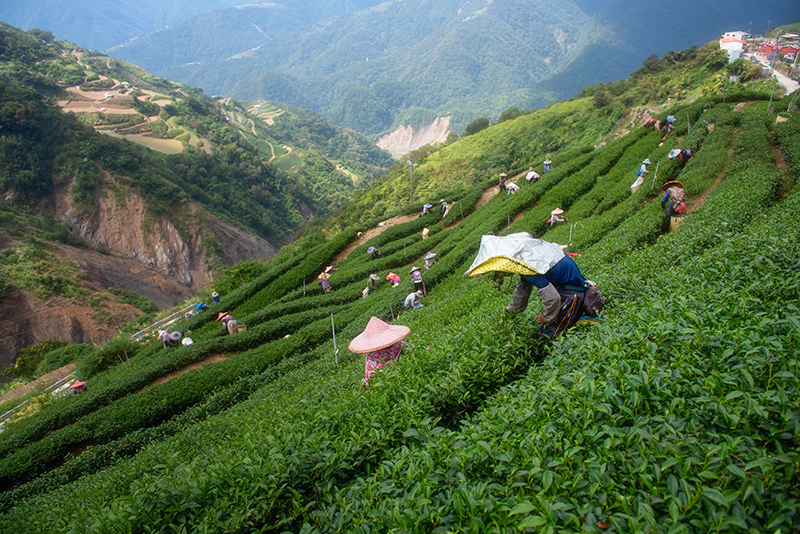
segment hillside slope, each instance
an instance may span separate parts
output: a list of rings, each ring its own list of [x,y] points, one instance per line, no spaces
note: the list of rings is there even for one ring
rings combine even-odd
[[[800,396],[797,365],[800,284],[795,230],[800,221],[800,118],[775,123],[775,113],[789,110],[791,97],[770,101],[770,86],[757,85],[723,94],[694,95],[653,112],[681,117],[667,140],[638,121],[597,146],[553,147],[554,169],[513,195],[499,194],[480,201],[496,183],[493,172],[448,190],[431,186],[436,180],[451,188],[457,174],[438,151],[429,156],[425,193],[413,204],[362,222],[300,240],[257,269],[249,281],[176,329],[191,331],[192,345],[164,349],[159,342],[134,343],[123,337],[80,358],[78,370],[91,389],[6,422],[0,441],[0,530],[45,532],[170,530],[323,532],[542,530],[572,532],[686,531],[792,529],[796,524]],[[552,342],[538,338],[537,304],[514,318],[502,317],[515,285],[463,278],[484,235],[521,231],[567,246],[582,270],[609,298],[602,324],[579,325]],[[614,107],[621,104],[597,85],[573,101],[497,125],[448,147],[466,163],[504,154],[512,162],[531,144],[508,144],[539,121],[552,125],[544,144],[584,130],[594,117],[560,110]],[[364,357],[344,349],[373,316],[411,328],[401,360],[363,387]],[[664,88],[659,77],[683,75],[713,87],[715,55],[689,50],[661,71],[630,78],[628,89]],[[682,180],[692,209],[677,232],[661,234],[660,183]],[[433,250],[439,260],[423,274],[428,294],[421,309],[399,312],[400,301],[413,288],[407,272]],[[399,288],[385,283],[365,299],[360,295],[371,272],[383,278],[390,270],[401,275]],[[651,182],[631,194],[636,169],[645,157],[659,163]],[[328,294],[312,281],[354,241],[358,245],[336,265]],[[227,336],[216,318],[225,310],[248,326],[245,332]],[[452,204],[451,212],[412,216],[441,194]],[[367,239],[358,236],[396,215],[413,217]],[[547,225],[550,210],[563,207],[572,224]],[[667,158],[672,148],[691,148],[695,155],[687,162]],[[117,352],[130,354],[129,366],[115,363]],[[366,260],[369,246],[379,247],[381,258]]]
[[[392,161],[390,156],[356,133],[331,125],[315,114],[291,107],[212,100],[196,89],[156,78],[135,66],[52,39],[40,32],[23,32],[0,23],[0,185],[4,222],[0,235],[3,256],[0,267],[3,273],[27,271],[25,277],[14,276],[2,287],[15,297],[4,299],[2,369],[13,363],[16,349],[46,339],[104,342],[137,312],[129,307],[98,315],[89,298],[95,294],[113,302],[120,300],[108,288],[131,290],[162,307],[168,307],[209,286],[222,269],[243,261],[264,260],[274,256],[308,220],[329,215],[358,189],[374,181]],[[109,263],[135,277],[142,269],[155,271],[152,283],[125,284],[121,274],[99,278],[93,267]],[[49,319],[48,298],[77,298],[59,321]],[[70,245],[116,257],[78,261],[60,245]],[[12,313],[18,302],[24,302],[25,314]],[[46,319],[28,321],[30,314]],[[100,278],[108,285],[97,287]]]

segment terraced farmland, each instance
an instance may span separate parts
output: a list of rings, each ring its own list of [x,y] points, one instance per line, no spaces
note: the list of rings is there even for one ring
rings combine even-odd
[[[0,532],[367,532],[382,531],[451,532],[623,532],[794,531],[800,523],[797,513],[800,424],[798,352],[800,339],[800,262],[798,258],[800,118],[779,124],[756,106],[736,111],[731,103],[700,99],[675,111],[689,117],[662,147],[659,132],[639,129],[562,164],[515,195],[500,194],[478,205],[490,183],[485,181],[447,196],[453,207],[444,219],[439,211],[395,225],[361,243],[358,236],[382,221],[345,229],[306,252],[290,247],[265,265],[262,274],[185,324],[196,344],[164,350],[158,342],[129,347],[131,368],[120,365],[92,376],[88,393],[54,403],[0,433]],[[483,235],[523,231],[568,246],[585,275],[598,283],[610,300],[602,324],[578,326],[551,344],[536,337],[538,305],[511,321],[500,322],[514,284],[496,290],[488,280],[463,278]],[[412,328],[399,363],[362,388],[363,358],[345,349],[373,316]],[[660,183],[681,179],[694,206],[679,231],[661,236]],[[401,301],[412,289],[408,270],[432,250],[439,261],[423,275],[429,294],[423,308],[398,314]],[[657,177],[631,196],[635,170],[644,157],[660,163]],[[399,273],[403,281],[396,289],[385,283],[367,298],[360,298],[369,274]],[[327,295],[315,282],[317,275],[355,241],[359,244],[337,264]],[[247,332],[228,337],[215,319],[224,310],[249,326]],[[665,158],[672,147],[692,148],[697,154],[686,165]],[[571,222],[549,228],[545,222],[554,207],[565,209]],[[438,203],[439,193],[389,215],[418,214],[424,202]],[[381,249],[381,259],[368,260],[369,246]]]

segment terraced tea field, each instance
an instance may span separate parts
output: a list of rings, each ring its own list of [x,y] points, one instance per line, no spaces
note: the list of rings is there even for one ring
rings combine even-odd
[[[290,246],[263,266],[263,273],[180,327],[191,330],[194,345],[163,349],[160,344],[107,346],[96,358],[113,360],[123,346],[131,354],[130,367],[114,366],[89,378],[90,391],[52,404],[0,433],[0,532],[521,532],[790,532],[798,529],[799,408],[800,276],[797,236],[800,202],[795,192],[800,166],[800,117],[777,125],[761,108],[700,99],[670,111],[688,117],[663,146],[660,133],[642,128],[568,160],[513,195],[484,196],[494,179],[456,190],[446,200],[458,209],[416,217],[425,202],[438,203],[439,193],[363,225],[346,228],[308,250]],[[483,236],[523,231],[569,247],[586,278],[596,281],[609,300],[602,324],[577,326],[552,343],[537,337],[538,299],[523,315],[500,322],[514,284],[495,289],[489,280],[464,278]],[[364,358],[345,349],[373,316],[410,327],[409,346],[396,364],[362,388]],[[694,207],[679,230],[662,236],[659,185],[669,180],[681,180]],[[428,251],[439,260],[423,274],[428,293],[421,309],[399,312],[402,300],[411,291],[410,266],[421,266]],[[629,188],[644,157],[658,163],[658,171],[633,195]],[[386,283],[366,298],[360,296],[372,272],[383,278],[391,271],[402,276],[398,288]],[[215,318],[224,310],[248,326],[247,331],[229,337]],[[336,259],[331,293],[323,293],[315,278]],[[665,157],[673,147],[694,149],[695,156],[684,164]],[[565,209],[569,222],[550,227],[545,223],[554,207]],[[396,215],[407,219],[378,233],[369,231]],[[367,259],[371,245],[382,251],[380,259]],[[776,150],[789,167],[778,165]]]

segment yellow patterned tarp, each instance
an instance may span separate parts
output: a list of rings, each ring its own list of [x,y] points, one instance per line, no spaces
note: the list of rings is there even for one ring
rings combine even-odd
[[[477,276],[495,271],[525,275],[532,275],[541,274],[535,269],[520,260],[504,256],[496,256],[487,260],[469,272],[469,277]]]
[[[470,277],[479,276],[494,271],[527,275],[543,274],[564,257],[564,253],[560,245],[534,238],[528,233],[522,232],[504,236],[482,235],[479,252],[470,269],[464,275]]]

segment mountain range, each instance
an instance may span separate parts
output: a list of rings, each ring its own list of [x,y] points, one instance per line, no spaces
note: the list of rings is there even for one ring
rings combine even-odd
[[[293,104],[319,112],[336,123],[377,137],[405,124],[418,128],[447,115],[451,130],[461,133],[472,120],[482,116],[495,117],[509,107],[536,109],[553,101],[570,97],[585,86],[624,78],[650,56],[708,41],[731,29],[762,31],[781,22],[791,22],[800,17],[800,7],[775,0],[723,3],[713,0],[663,2],[654,0],[584,0],[579,2],[546,0],[396,0],[384,2],[368,1],[256,3],[236,6],[223,2],[201,2],[186,8],[180,3],[170,10],[144,2],[88,3],[78,17],[75,4],[51,3],[51,9],[0,6],[0,20],[27,27],[38,25],[66,38],[81,25],[103,25],[104,31],[88,31],[73,38],[83,47],[114,26],[102,13],[113,12],[119,28],[114,37],[103,38],[102,44],[111,55],[144,67],[154,74],[202,88],[205,92],[249,100],[264,99]],[[61,11],[70,13],[56,24],[49,15]],[[135,18],[122,8],[135,5],[139,13]]]

